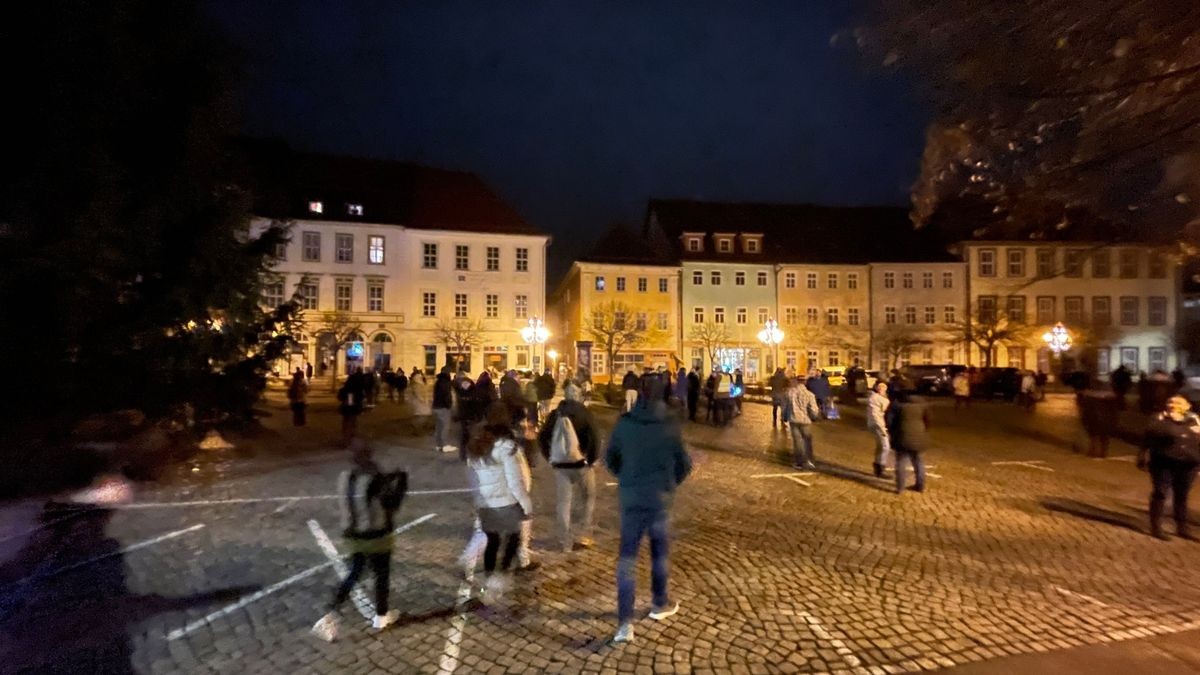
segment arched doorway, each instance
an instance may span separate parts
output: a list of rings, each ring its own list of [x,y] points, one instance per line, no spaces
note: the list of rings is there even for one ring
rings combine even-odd
[[[364,367],[364,363],[366,358],[366,346],[364,337],[358,333],[351,333],[347,338],[343,346],[345,368],[343,372],[348,374],[354,372],[358,368]]]
[[[369,346],[368,361],[376,372],[381,372],[392,368],[391,363],[394,345],[393,339],[391,335],[385,332],[378,332],[372,338]]]

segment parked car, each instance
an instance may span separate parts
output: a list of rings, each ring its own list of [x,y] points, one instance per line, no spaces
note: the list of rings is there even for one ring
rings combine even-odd
[[[867,371],[862,371],[862,377],[856,380],[856,393],[861,396],[865,396],[874,386],[879,379],[879,370],[869,370]]]
[[[925,395],[948,395],[952,393],[951,381],[956,374],[966,370],[966,366],[955,364],[922,364],[908,366],[902,369],[902,373],[915,387],[918,393]]]
[[[979,385],[973,389],[973,396],[987,398],[994,398],[999,397],[1011,402],[1016,398],[1020,390],[1021,374],[1020,370],[1014,367],[987,367],[979,369],[980,377]]]
[[[836,366],[827,366],[822,369],[828,376],[830,387],[836,390],[844,385],[846,380],[845,376],[846,366],[838,365]]]

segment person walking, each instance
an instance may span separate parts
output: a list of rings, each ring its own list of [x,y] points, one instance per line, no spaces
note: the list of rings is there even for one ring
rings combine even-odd
[[[827,380],[822,379],[822,372],[818,370],[813,370],[805,383],[807,389],[811,392],[816,399],[818,407],[820,411],[820,416],[824,416],[830,393]]]
[[[292,382],[288,385],[287,396],[293,417],[293,426],[306,426],[306,416],[308,385],[304,372],[298,367],[293,375]]]
[[[460,425],[459,442],[459,459],[465,463],[467,459],[467,447],[473,427],[483,419],[487,404],[483,402],[477,394],[477,385],[469,377],[463,376],[459,381],[456,389],[457,399],[456,418]]]
[[[306,379],[311,383],[313,376],[313,366],[311,362],[305,362],[305,371]]]
[[[686,395],[688,420],[694,422],[698,406],[701,385],[700,378],[694,367],[687,375],[687,388]]]
[[[815,469],[813,448],[812,425],[819,418],[820,410],[816,397],[807,388],[803,380],[797,376],[792,382],[788,392],[785,408],[785,415],[789,427],[793,448],[793,469]]]
[[[664,384],[657,377],[646,377],[641,384],[641,402],[631,411],[621,416],[613,430],[605,455],[606,465],[617,481],[620,512],[620,540],[616,574],[618,614],[618,628],[611,641],[618,644],[632,642],[634,638],[632,623],[636,590],[636,564],[642,537],[650,539],[651,574],[653,601],[650,619],[664,620],[679,611],[679,603],[671,601],[668,590],[669,544],[669,514],[677,488],[689,475],[693,464],[682,442],[679,426],[667,417],[661,398]]]
[[[451,425],[453,420],[453,386],[447,365],[436,377],[433,388],[432,403],[432,408],[435,424],[434,442],[436,452],[455,452],[458,448],[449,442]]]
[[[886,422],[886,414],[891,402],[887,395],[887,384],[881,381],[877,381],[868,398],[866,421],[868,430],[874,434],[875,440],[875,457],[873,465],[875,477],[882,479],[891,449]]]
[[[357,426],[358,418],[363,410],[365,391],[362,369],[358,368],[354,373],[350,374],[337,393],[337,398],[340,403],[339,410],[342,416],[342,428],[343,442],[348,446],[357,433]]]
[[[406,472],[384,473],[373,459],[372,447],[360,438],[354,438],[350,444],[354,466],[340,475],[338,486],[343,519],[343,539],[351,554],[349,573],[339,586],[327,613],[311,629],[318,637],[331,642],[337,638],[341,619],[339,611],[369,563],[375,582],[375,616],[372,622],[373,629],[381,630],[395,623],[400,614],[398,610],[389,610],[390,568],[394,538],[394,516],[401,504],[407,489],[407,476]]]
[[[1124,410],[1126,406],[1126,397],[1133,384],[1132,379],[1132,375],[1126,365],[1122,364],[1110,374],[1111,389],[1116,396],[1119,410]]]
[[[585,548],[592,546],[595,499],[595,480],[593,466],[597,458],[598,446],[593,417],[580,400],[578,387],[572,385],[564,388],[565,396],[554,411],[550,412],[539,434],[538,441],[543,456],[554,470],[556,490],[556,508],[559,542],[563,552],[570,552],[576,543]],[[582,534],[577,539],[572,536],[572,513],[577,493],[582,504],[582,518],[575,529]]]
[[[706,422],[716,423],[718,418],[716,408],[716,392],[717,384],[720,378],[719,368],[715,367],[705,381],[704,394],[706,401]]]
[[[526,458],[513,434],[509,409],[503,403],[494,402],[486,409],[484,426],[473,436],[468,445],[468,464],[480,526],[486,537],[486,546],[483,553],[485,578],[482,591],[489,599],[501,596],[510,584],[508,572],[517,554],[520,543],[521,522],[532,517],[531,474]]]
[[[639,379],[631,367],[622,379],[622,388],[624,392],[625,402],[623,412],[629,412],[633,408],[637,401],[638,395]]]
[[[537,408],[537,415],[533,421],[535,424],[544,421],[550,413],[550,404],[557,390],[557,385],[549,367],[544,370],[543,374],[536,378]]]
[[[1137,467],[1149,471],[1153,488],[1149,505],[1151,535],[1163,541],[1168,539],[1161,525],[1167,492],[1171,492],[1177,536],[1192,541],[1200,541],[1191,531],[1188,522],[1188,496],[1200,465],[1200,417],[1191,411],[1191,405],[1184,396],[1174,395],[1167,400],[1166,409],[1155,416],[1148,425],[1137,460]]]
[[[961,371],[954,375],[951,381],[952,392],[955,400],[954,410],[960,409],[960,406],[970,407],[970,401],[971,387],[969,378],[965,371]]]
[[[772,428],[777,428],[780,422],[779,416],[785,405],[789,387],[789,380],[783,368],[777,368],[769,381],[771,391],[772,403]]]
[[[927,431],[929,424],[928,408],[923,398],[910,391],[904,390],[894,394],[887,415],[887,429],[892,451],[895,453],[896,494],[902,493],[906,487],[907,477],[905,463],[911,464],[915,475],[915,483],[910,489],[917,492],[924,492],[926,473],[922,454],[928,447],[928,436]]]
[[[686,416],[689,385],[687,370],[681,366],[677,371],[673,385],[672,396],[675,405],[679,406],[684,416]]]

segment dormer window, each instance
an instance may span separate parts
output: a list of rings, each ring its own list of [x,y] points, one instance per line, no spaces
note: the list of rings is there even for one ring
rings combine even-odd
[[[732,242],[727,239],[720,239],[717,243],[718,251],[722,253],[728,253],[732,251]]]
[[[319,201],[308,201],[308,209],[310,213],[320,214],[323,213],[323,202]]]
[[[347,205],[347,210],[349,215],[356,216],[363,216],[363,204],[358,204],[352,203]]]
[[[742,241],[742,249],[744,253],[755,254],[760,253],[762,249],[762,235],[756,234],[741,234],[740,237]]]
[[[754,239],[748,239],[745,243],[745,248],[746,252],[751,253],[757,253],[759,249],[759,244],[758,240]]]
[[[686,240],[686,247],[688,252],[700,252],[702,249],[702,240],[698,237],[688,237]]]

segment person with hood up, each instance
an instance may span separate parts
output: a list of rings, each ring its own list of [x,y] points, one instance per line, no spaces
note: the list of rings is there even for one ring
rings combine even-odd
[[[618,628],[612,640],[613,644],[631,642],[634,638],[632,621],[634,612],[636,567],[641,540],[647,536],[650,541],[653,604],[649,617],[654,620],[667,619],[678,611],[679,603],[671,601],[668,591],[669,515],[675,492],[692,470],[691,460],[683,444],[678,424],[668,418],[662,401],[663,383],[658,377],[649,376],[642,379],[638,404],[629,412],[622,415],[614,428],[606,452],[605,461],[609,471],[617,478],[620,510],[620,540],[617,567]]]
[[[887,384],[881,381],[877,381],[868,398],[866,420],[867,428],[875,435],[875,457],[873,465],[874,475],[878,478],[882,478],[890,452],[890,441],[886,421],[886,414],[890,406],[891,402],[887,395]]]
[[[556,409],[549,414],[539,434],[538,441],[543,456],[554,470],[556,487],[557,519],[560,546],[564,552],[570,552],[576,543],[585,549],[592,546],[595,499],[595,479],[593,467],[597,457],[598,444],[593,417],[580,400],[578,387],[571,385],[564,388],[565,396]],[[572,531],[572,513],[577,493],[582,503],[582,519],[576,522],[576,530],[582,534],[575,540]]]

